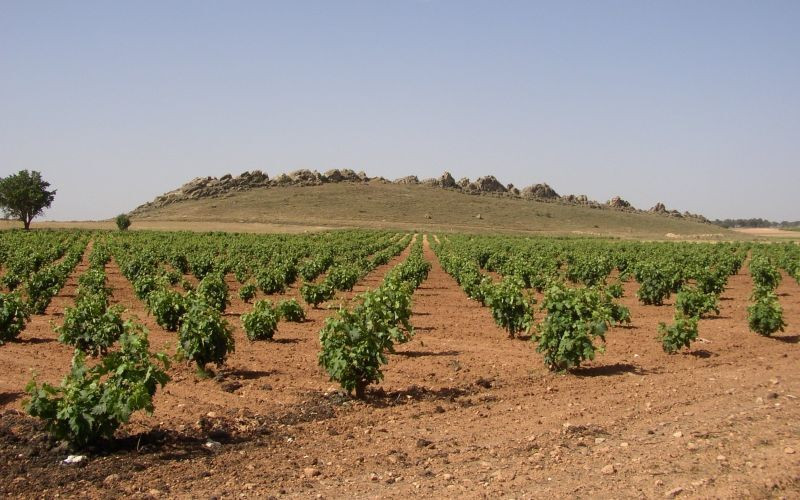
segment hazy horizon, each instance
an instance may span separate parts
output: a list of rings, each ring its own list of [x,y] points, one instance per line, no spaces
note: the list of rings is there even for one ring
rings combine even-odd
[[[584,194],[601,202],[618,195],[644,210],[661,201],[669,208],[720,218],[800,219],[797,191],[800,178],[800,3],[787,1],[747,2],[509,2],[417,0],[374,2],[365,0],[334,2],[105,2],[5,1],[0,8],[0,177],[23,169],[38,170],[59,192],[43,220],[105,219],[129,210],[196,177],[259,169],[271,175],[301,169],[349,168],[392,179],[408,175],[437,178],[446,169],[456,178],[489,175],[520,187],[545,181],[561,194]]]

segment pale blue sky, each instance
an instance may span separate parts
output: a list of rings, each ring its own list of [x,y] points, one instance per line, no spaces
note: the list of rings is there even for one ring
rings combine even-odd
[[[455,177],[491,174],[520,186],[546,181],[561,193],[583,193],[602,201],[618,194],[644,209],[658,202],[714,217],[754,217],[800,220],[800,1],[583,1],[577,2],[404,0],[247,2],[159,1],[116,2],[0,0],[0,176],[25,168],[40,170],[59,192],[47,219],[100,219],[126,211],[194,177],[261,169],[270,174],[302,168],[323,170],[346,167],[392,178],[412,174],[428,178],[449,169]]]

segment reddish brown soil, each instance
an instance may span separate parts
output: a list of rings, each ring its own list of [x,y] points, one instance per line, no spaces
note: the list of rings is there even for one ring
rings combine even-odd
[[[316,365],[319,328],[330,310],[310,310],[307,324],[281,323],[275,342],[248,343],[237,318],[250,307],[238,300],[234,281],[228,319],[236,326],[237,350],[216,379],[197,380],[191,367],[182,364],[171,368],[172,382],[156,396],[154,416],[137,415],[109,448],[91,451],[84,466],[58,465],[69,452],[46,438],[39,423],[21,414],[21,391],[32,367],[46,380],[57,382],[69,366],[70,350],[60,345],[48,324],[70,300],[69,284],[44,316],[35,318],[19,341],[0,347],[0,471],[0,491],[5,496],[112,496],[238,497],[293,496],[350,497],[466,496],[563,497],[631,497],[676,495],[700,497],[800,496],[800,377],[797,369],[800,358],[800,286],[786,276],[778,291],[788,325],[787,332],[768,339],[747,331],[746,309],[751,282],[745,273],[731,277],[721,303],[721,315],[700,321],[701,340],[688,353],[665,355],[656,339],[658,322],[671,320],[673,306],[640,306],[635,299],[636,283],[627,283],[624,304],[631,308],[633,324],[609,331],[607,352],[570,375],[549,373],[530,341],[512,340],[494,324],[488,310],[469,300],[440,266],[426,244],[425,253],[434,268],[414,297],[415,338],[390,357],[383,383],[371,390],[366,402],[344,398]],[[175,352],[175,336],[160,329],[135,298],[129,285],[112,264],[108,273],[115,297],[150,328],[152,348]],[[377,285],[387,270],[406,255],[371,273],[355,292]],[[209,438],[222,444],[205,448]]]

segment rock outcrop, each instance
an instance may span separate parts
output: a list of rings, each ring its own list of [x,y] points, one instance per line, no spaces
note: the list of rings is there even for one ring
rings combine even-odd
[[[419,179],[415,176],[414,175],[410,175],[410,176],[403,177],[395,180],[394,183],[397,184],[404,184],[415,185],[420,183]]]
[[[554,200],[560,198],[557,192],[551,188],[547,183],[541,183],[526,187],[522,190],[521,195],[526,198],[542,200]]]
[[[561,196],[546,183],[533,184],[520,190],[512,184],[503,185],[494,175],[483,176],[473,181],[465,177],[456,181],[450,172],[444,172],[440,177],[421,180],[415,175],[405,176],[390,182],[382,177],[370,178],[364,171],[356,172],[350,169],[332,169],[322,173],[315,170],[302,169],[278,175],[272,178],[260,171],[244,172],[238,176],[227,174],[219,178],[211,177],[202,177],[196,178],[177,189],[164,194],[134,210],[131,215],[141,214],[152,208],[157,208],[183,201],[224,196],[234,192],[260,188],[267,188],[293,186],[317,186],[329,183],[363,183],[367,182],[400,184],[405,185],[421,185],[433,188],[454,190],[473,195],[484,195],[505,196],[554,203],[578,205],[600,209],[614,209],[632,212],[643,212],[632,207],[630,203],[617,195],[604,204],[591,200],[585,195],[571,195]],[[699,215],[667,209],[663,203],[658,203],[647,212],[666,216],[691,218],[706,222],[705,218]]]
[[[607,205],[613,208],[619,209],[623,209],[632,208],[631,204],[627,201],[618,196],[616,196],[607,202]]]

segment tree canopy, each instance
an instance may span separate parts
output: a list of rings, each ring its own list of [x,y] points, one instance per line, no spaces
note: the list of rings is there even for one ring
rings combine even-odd
[[[17,173],[4,178],[0,178],[0,206],[7,217],[19,220],[23,223],[26,230],[30,228],[31,221],[51,205],[57,190],[48,190],[50,184],[42,179],[40,172],[36,171],[21,170]]]

